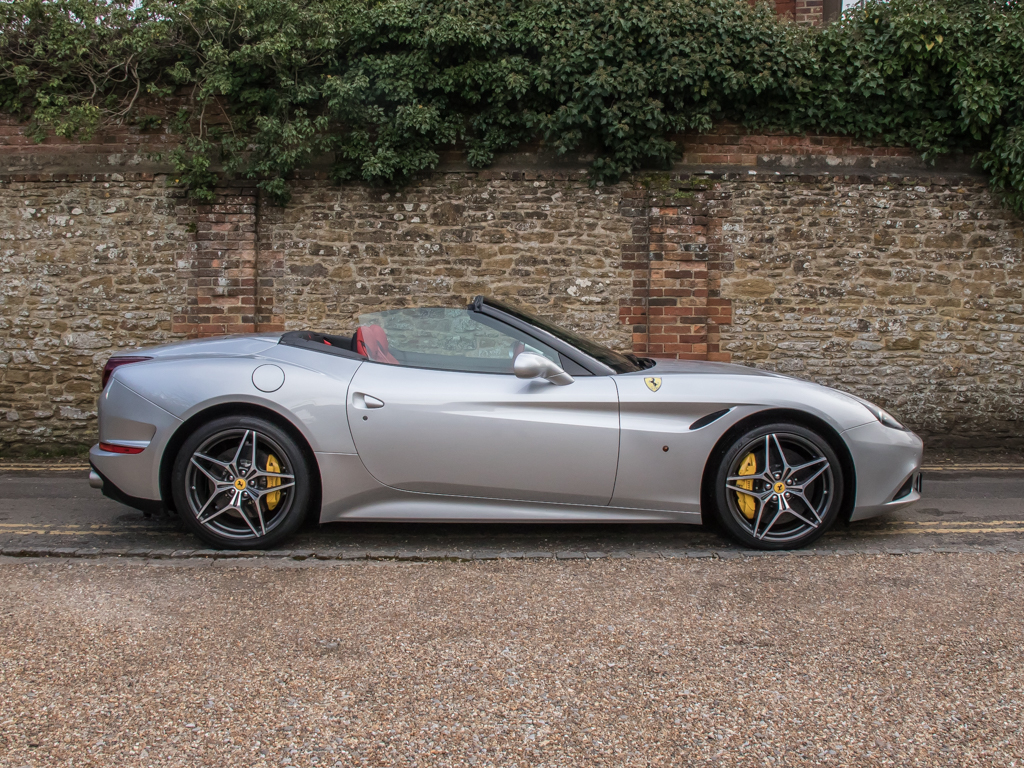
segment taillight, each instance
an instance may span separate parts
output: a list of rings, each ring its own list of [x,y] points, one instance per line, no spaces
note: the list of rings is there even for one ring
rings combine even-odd
[[[123,357],[111,357],[105,364],[102,374],[102,382],[101,389],[105,389],[113,372],[116,368],[127,364],[140,362],[152,359],[151,357],[135,356],[127,356]]]
[[[144,451],[144,447],[115,445],[115,444],[100,442],[99,446],[100,450],[107,452],[121,454],[138,454]]]

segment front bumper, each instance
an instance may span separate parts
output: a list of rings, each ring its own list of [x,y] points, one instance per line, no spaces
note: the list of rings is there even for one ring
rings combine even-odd
[[[850,521],[862,520],[904,507],[919,500],[921,484],[919,475],[923,454],[923,442],[915,433],[888,427],[876,421],[847,430],[842,435],[850,451],[855,466],[857,487],[854,507]]]

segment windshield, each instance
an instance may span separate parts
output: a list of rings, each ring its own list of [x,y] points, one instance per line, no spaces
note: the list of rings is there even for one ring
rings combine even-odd
[[[485,303],[534,326],[571,345],[598,361],[613,369],[617,373],[626,373],[644,370],[644,366],[636,360],[608,348],[598,343],[523,310],[493,299],[483,299]]]
[[[514,374],[514,360],[520,353],[527,352],[543,356],[557,364],[561,364],[560,356],[555,350],[530,336],[527,332],[518,330],[497,319],[464,309],[426,307],[389,310],[360,315],[356,349],[374,362],[433,369],[481,373]]]

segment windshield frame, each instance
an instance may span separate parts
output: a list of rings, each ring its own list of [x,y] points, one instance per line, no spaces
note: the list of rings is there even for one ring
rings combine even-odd
[[[531,313],[497,300],[478,295],[470,305],[470,310],[494,316],[509,324],[534,335],[541,341],[555,349],[594,375],[613,375],[643,371],[644,367],[625,355]]]

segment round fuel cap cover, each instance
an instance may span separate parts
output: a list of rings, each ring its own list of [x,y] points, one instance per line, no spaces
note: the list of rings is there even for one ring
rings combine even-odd
[[[263,392],[273,392],[279,389],[283,385],[285,378],[284,372],[279,366],[268,364],[257,367],[252,375],[252,382],[257,389]]]

